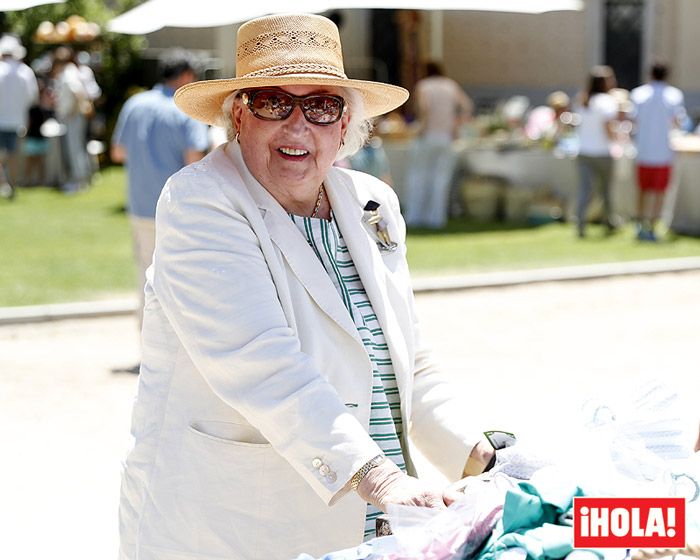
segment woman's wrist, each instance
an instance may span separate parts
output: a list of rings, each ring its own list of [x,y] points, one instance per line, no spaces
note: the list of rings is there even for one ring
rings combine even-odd
[[[482,439],[473,447],[464,468],[463,476],[475,476],[481,474],[487,470],[495,458],[495,450],[491,444],[486,439]]]
[[[362,481],[372,469],[377,467],[383,463],[386,459],[385,455],[379,454],[366,463],[355,473],[351,479],[350,483],[352,490],[357,490],[359,485]]]
[[[492,469],[496,462],[496,453],[497,451],[516,444],[516,436],[510,432],[499,430],[484,431],[485,439],[480,440],[472,449],[463,472],[463,477],[477,475]]]
[[[371,468],[363,477],[355,490],[362,499],[379,507],[396,481],[405,475],[392,461],[384,460],[379,466]]]

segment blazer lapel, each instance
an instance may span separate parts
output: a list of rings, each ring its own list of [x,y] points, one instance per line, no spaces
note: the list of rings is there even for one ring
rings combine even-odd
[[[326,271],[287,213],[264,187],[250,174],[242,159],[239,148],[230,142],[227,147],[230,156],[235,162],[242,179],[255,202],[262,212],[264,221],[272,241],[279,249],[292,271],[319,307],[324,312],[364,348],[358,331]]]
[[[289,266],[312,298],[324,312],[346,331],[361,345],[363,344],[356,327],[342,301],[328,274],[315,254],[287,214],[283,210],[281,218],[276,212],[267,211],[264,220],[272,240],[277,246],[287,261]]]

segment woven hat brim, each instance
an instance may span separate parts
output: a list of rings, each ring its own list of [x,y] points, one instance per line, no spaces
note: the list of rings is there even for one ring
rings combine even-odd
[[[174,101],[179,109],[196,120],[212,125],[220,125],[222,103],[232,91],[248,88],[275,86],[308,85],[346,87],[358,90],[363,97],[366,118],[372,118],[390,112],[405,103],[410,93],[402,87],[378,82],[330,77],[326,75],[306,75],[292,75],[210,80],[194,82],[183,86],[175,92]]]

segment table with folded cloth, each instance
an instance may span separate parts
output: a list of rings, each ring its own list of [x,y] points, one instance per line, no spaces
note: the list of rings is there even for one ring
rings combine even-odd
[[[564,204],[564,212],[568,214],[574,202],[578,178],[575,158],[558,154],[550,149],[510,146],[492,146],[458,140],[452,145],[459,157],[460,165],[454,180],[459,183],[473,179],[483,180],[508,188],[509,193],[491,193],[525,202],[546,191]],[[616,161],[614,199],[616,210],[621,216],[633,217],[636,201],[636,193],[633,174],[633,162],[626,157]],[[404,203],[406,174],[410,156],[411,140],[391,141],[383,142],[389,161],[395,189],[400,200]],[[455,188],[461,188],[463,197],[468,199],[480,196],[474,185],[455,184]],[[508,212],[508,216],[516,219],[524,217],[513,213]],[[469,190],[470,185],[475,190],[472,194]]]
[[[689,429],[695,430],[697,418],[691,400],[663,381],[650,380],[623,391],[602,390],[600,396],[586,399],[578,406],[580,419],[558,419],[565,431],[535,429],[525,433],[512,445],[497,451],[495,464],[489,472],[464,478],[453,485],[452,489],[464,496],[443,510],[389,504],[387,517],[390,531],[377,532],[382,535],[351,548],[328,553],[318,558],[303,553],[294,560],[557,560],[649,560],[660,557],[700,558],[700,452],[693,452]],[[575,497],[673,497],[685,499],[685,548],[667,550],[574,548]]]
[[[468,147],[461,150],[461,159],[467,176],[471,175],[502,178],[512,190],[519,191],[520,198],[533,200],[544,193],[559,201],[562,207],[562,214],[568,217],[573,217],[578,181],[578,170],[575,156],[536,147],[486,148]],[[624,155],[614,159],[612,194],[615,213],[624,218],[632,218],[636,211],[636,187],[634,179],[634,161],[629,157]]]
[[[672,183],[667,197],[666,206],[670,210],[664,216],[671,229],[678,233],[692,235],[700,235],[700,136],[694,135],[685,135],[673,138],[673,146],[677,156],[672,177]]]
[[[455,176],[456,188],[461,188],[467,207],[478,198],[479,179],[484,190],[484,183],[501,189],[499,193],[484,191],[492,196],[502,196],[519,203],[520,212],[507,212],[505,218],[522,219],[527,217],[527,206],[534,204],[543,193],[560,202],[563,216],[571,217],[576,198],[578,174],[575,156],[544,148],[512,145],[491,145],[486,141],[456,140],[453,147],[459,155],[460,167]],[[662,214],[662,220],[676,232],[696,235],[700,233],[700,183],[696,178],[700,176],[700,137],[690,135],[674,142],[677,158]],[[636,216],[637,192],[634,152],[629,145],[622,155],[615,158],[613,177],[613,204],[616,214],[625,219],[632,219]],[[405,203],[405,181],[410,155],[411,140],[385,140],[384,145],[389,161],[395,189],[401,201]],[[470,187],[474,189],[472,197],[469,191]]]

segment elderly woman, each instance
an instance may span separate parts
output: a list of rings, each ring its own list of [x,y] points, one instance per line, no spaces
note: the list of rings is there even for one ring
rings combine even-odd
[[[410,456],[414,444],[453,481],[461,477],[469,458],[480,471],[494,453],[458,415],[466,408],[453,400],[454,392],[433,366],[420,343],[406,261],[405,230],[394,191],[372,176],[332,167],[335,160],[359,149],[368,135],[368,119],[402,105],[408,96],[403,88],[345,77],[337,27],[325,17],[289,14],[252,20],[238,30],[237,78],[188,84],[176,92],[176,104],[187,114],[208,124],[226,120],[230,140],[199,162],[183,169],[168,180],[158,205],[156,251],[147,277],[140,384],[133,417],[134,446],[124,468],[120,514],[122,559],[288,559],[302,552],[317,554],[352,546],[373,534],[376,515],[390,503],[443,507],[454,499],[449,492],[416,479]]]

